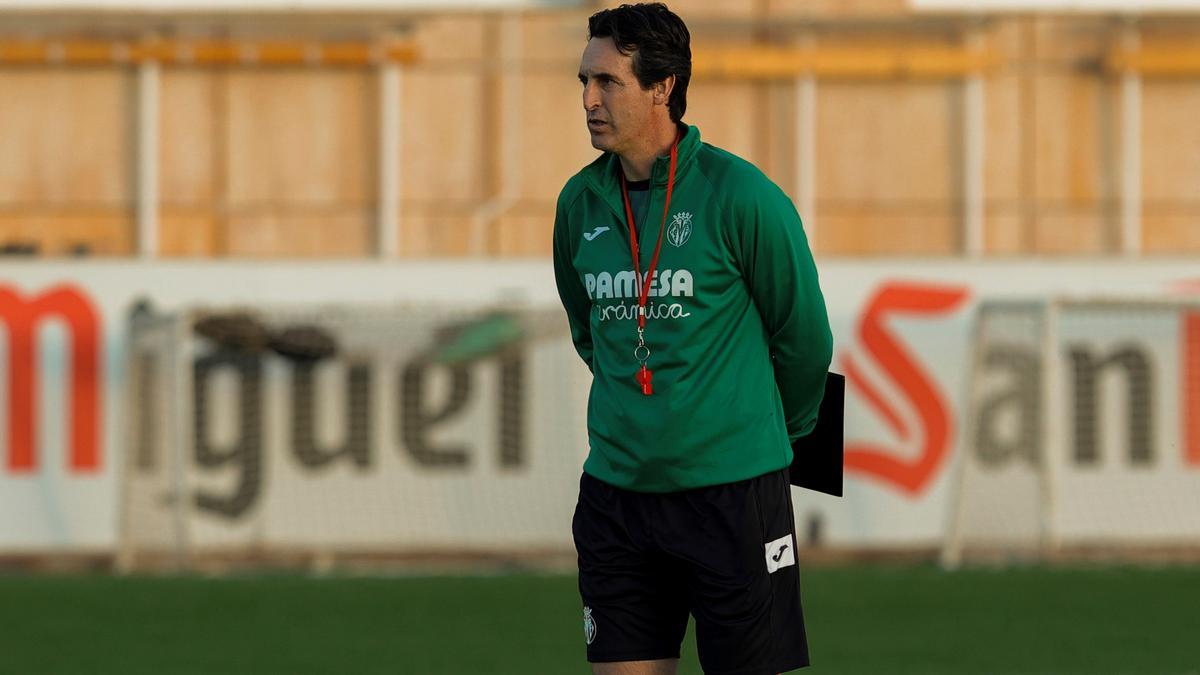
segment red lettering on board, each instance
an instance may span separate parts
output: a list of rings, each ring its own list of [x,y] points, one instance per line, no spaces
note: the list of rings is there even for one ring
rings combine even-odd
[[[39,323],[56,317],[66,322],[70,335],[70,373],[68,394],[71,426],[69,438],[69,468],[78,471],[95,471],[101,466],[99,453],[101,389],[98,359],[101,339],[99,317],[91,301],[82,291],[70,286],[58,286],[35,296],[24,298],[9,287],[0,286],[0,319],[8,333],[8,469],[13,472],[29,472],[37,469],[37,438],[39,366],[37,332]]]
[[[1183,408],[1181,412],[1182,432],[1184,440],[1184,463],[1200,468],[1200,311],[1184,312],[1182,334],[1182,356],[1184,367],[1182,373],[1182,389],[1181,404]]]

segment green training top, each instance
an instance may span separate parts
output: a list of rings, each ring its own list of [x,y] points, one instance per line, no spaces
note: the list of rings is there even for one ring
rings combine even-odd
[[[588,406],[589,453],[583,470],[601,481],[636,492],[668,492],[737,481],[787,467],[792,460],[791,441],[808,433],[814,425],[831,356],[832,340],[815,266],[798,215],[786,194],[750,163],[702,141],[693,125],[679,142],[675,184],[659,264],[651,280],[645,334],[655,393],[646,397],[634,376],[641,367],[635,356],[639,286],[633,264],[621,190],[619,158],[605,152],[566,183],[558,199],[553,238],[554,267],[559,295],[565,308],[575,348],[594,374]],[[648,212],[638,230],[642,275],[650,265],[661,224],[670,159],[661,156],[652,166]]]

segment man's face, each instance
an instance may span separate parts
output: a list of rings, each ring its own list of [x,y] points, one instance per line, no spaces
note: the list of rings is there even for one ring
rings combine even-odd
[[[583,89],[582,98],[592,145],[596,149],[620,154],[627,149],[636,146],[641,138],[648,134],[654,108],[654,89],[643,89],[632,70],[632,56],[620,53],[610,37],[590,39],[583,53],[579,74]]]

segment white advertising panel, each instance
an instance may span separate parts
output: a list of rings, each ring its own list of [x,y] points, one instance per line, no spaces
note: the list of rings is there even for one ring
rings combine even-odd
[[[980,302],[969,390],[964,410],[967,433],[959,447],[950,549],[980,552],[1055,547],[1111,551],[1130,546],[1194,548],[1200,541],[1200,299],[1165,293],[1150,301],[1108,297],[1040,298],[1019,302]]]
[[[508,545],[570,548],[570,511],[587,442],[582,430],[588,376],[562,335],[526,350],[523,387],[526,417],[522,465],[505,465],[497,438],[503,374],[496,360],[472,365],[466,376],[477,395],[452,406],[454,379],[445,372],[429,374],[415,418],[402,410],[411,397],[398,388],[411,357],[434,341],[433,321],[407,316],[411,338],[389,340],[386,326],[365,331],[391,343],[386,351],[357,350],[380,376],[370,379],[373,442],[368,463],[298,461],[294,384],[297,370],[279,358],[263,361],[260,390],[262,447],[253,501],[231,518],[203,505],[201,492],[221,502],[236,494],[249,466],[229,458],[247,424],[237,369],[214,370],[201,383],[212,406],[196,429],[196,379],[184,393],[184,410],[171,409],[163,396],[130,397],[131,335],[128,313],[137,300],[150,300],[159,312],[182,316],[199,307],[286,308],[369,308],[416,302],[455,305],[515,301],[528,310],[558,311],[550,262],[187,262],[85,261],[81,262],[7,262],[0,271],[0,551],[109,550],[116,546],[122,473],[135,419],[187,422],[179,433],[187,526],[193,544],[255,542],[282,545],[418,545],[468,549]],[[870,263],[823,261],[818,264],[835,337],[834,370],[847,374],[846,495],[842,499],[797,491],[796,512],[802,525],[816,521],[827,544],[872,547],[936,546],[945,532],[954,462],[979,413],[969,389],[974,311],[984,299],[1063,296],[1186,297],[1198,287],[1195,261],[940,262],[902,260]],[[1063,325],[1064,341],[1095,340],[1092,350],[1106,354],[1135,341],[1153,355],[1153,443],[1162,460],[1151,468],[1119,461],[1071,470],[1064,483],[1081,494],[1110,486],[1142,492],[1150,474],[1184,485],[1200,477],[1200,434],[1186,426],[1178,392],[1200,380],[1200,355],[1182,355],[1177,322],[1129,323],[1108,315],[1101,332],[1078,320]],[[347,360],[334,360],[313,370],[312,433],[325,452],[345,447],[352,420]],[[455,466],[422,466],[412,420],[426,421],[424,441],[441,451],[461,451],[470,459]],[[1105,456],[1119,457],[1125,417],[1102,408]],[[161,488],[133,506],[164,514],[174,506]],[[1063,504],[1061,526],[1087,535],[1085,514]],[[193,376],[206,348],[193,345],[178,363]],[[1174,523],[1169,536],[1197,536],[1200,523]],[[1119,382],[1101,405],[1127,405]],[[1166,505],[1147,502],[1143,517],[1152,518]],[[197,437],[209,446],[207,458],[197,451]]]

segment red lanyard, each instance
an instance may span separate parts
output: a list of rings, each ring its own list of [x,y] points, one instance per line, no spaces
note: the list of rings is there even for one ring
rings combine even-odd
[[[670,163],[666,195],[660,231],[653,256],[644,278],[640,274],[640,252],[637,231],[633,215],[624,172],[621,173],[622,192],[630,236],[631,253],[635,269],[635,277],[641,281],[638,303],[638,345],[634,351],[635,359],[641,362],[641,368],[636,376],[636,381],[640,384],[645,395],[652,395],[651,379],[653,374],[645,364],[651,353],[644,340],[644,330],[646,323],[646,307],[650,288],[658,263],[675,180],[679,140],[678,134],[671,148]]]
[[[638,278],[642,279],[639,297],[638,324],[643,330],[645,326],[645,308],[653,275],[657,267],[675,179],[678,150],[678,136],[671,149],[669,172],[666,195],[660,231],[651,263],[644,278],[640,274],[640,253],[637,232],[630,201],[625,177],[623,171],[621,177],[623,198],[630,234],[631,253]]]

